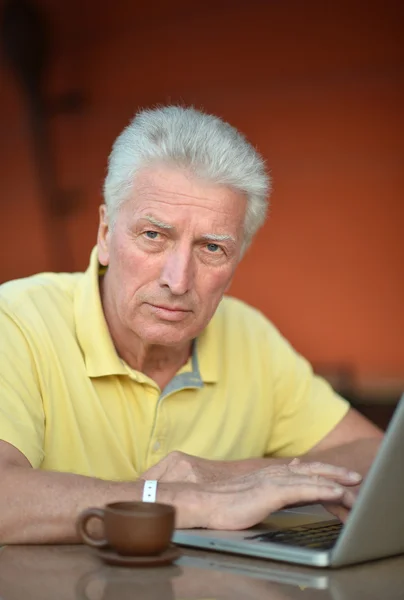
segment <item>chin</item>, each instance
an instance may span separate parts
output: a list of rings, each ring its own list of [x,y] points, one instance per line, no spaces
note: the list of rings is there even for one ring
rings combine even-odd
[[[151,327],[142,331],[138,331],[137,334],[143,342],[151,345],[172,346],[183,344],[189,342],[195,337],[191,331],[187,328],[186,330],[179,330],[172,326],[160,326],[156,327]]]

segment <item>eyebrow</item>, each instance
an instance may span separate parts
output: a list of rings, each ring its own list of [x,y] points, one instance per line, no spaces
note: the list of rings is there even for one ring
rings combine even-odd
[[[204,239],[210,241],[229,241],[235,244],[237,242],[236,241],[233,236],[225,234],[206,234],[201,237]]]
[[[236,241],[233,236],[226,234],[205,234],[201,236],[203,240],[218,242],[229,241],[236,245]],[[171,230],[175,230],[174,226],[167,223],[161,221],[150,215],[145,215],[141,217],[149,222],[153,225],[162,229]]]
[[[152,216],[150,215],[144,215],[142,218],[148,221],[152,224],[162,229],[171,230],[175,228],[171,225],[164,222],[160,221]]]

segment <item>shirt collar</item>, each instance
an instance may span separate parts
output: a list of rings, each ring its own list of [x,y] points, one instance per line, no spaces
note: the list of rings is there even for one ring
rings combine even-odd
[[[126,375],[126,370],[115,349],[105,318],[100,297],[99,282],[99,271],[100,267],[96,248],[91,252],[90,265],[80,280],[75,293],[74,304],[77,337],[83,352],[88,376],[93,377],[98,377],[112,375]]]

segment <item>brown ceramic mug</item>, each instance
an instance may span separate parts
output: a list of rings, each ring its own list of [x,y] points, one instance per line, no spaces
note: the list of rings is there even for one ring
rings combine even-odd
[[[107,505],[103,508],[89,508],[79,515],[77,522],[77,532],[84,543],[97,548],[111,547],[119,554],[129,556],[148,556],[160,554],[169,547],[174,530],[175,522],[175,507],[168,504],[143,502],[115,502]],[[94,518],[102,521],[104,530],[104,539],[93,538],[88,529],[88,522]]]

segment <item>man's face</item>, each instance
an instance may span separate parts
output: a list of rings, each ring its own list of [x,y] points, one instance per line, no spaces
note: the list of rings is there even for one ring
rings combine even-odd
[[[138,172],[129,200],[125,201],[118,211],[113,229],[109,229],[104,206],[102,206],[98,238],[98,254],[101,264],[108,265],[104,287],[115,322],[136,334],[144,343],[163,345],[181,344],[195,338],[208,324],[232,278],[240,257],[246,204],[245,196],[229,188],[208,183],[192,178],[182,171],[165,167],[155,167]]]

